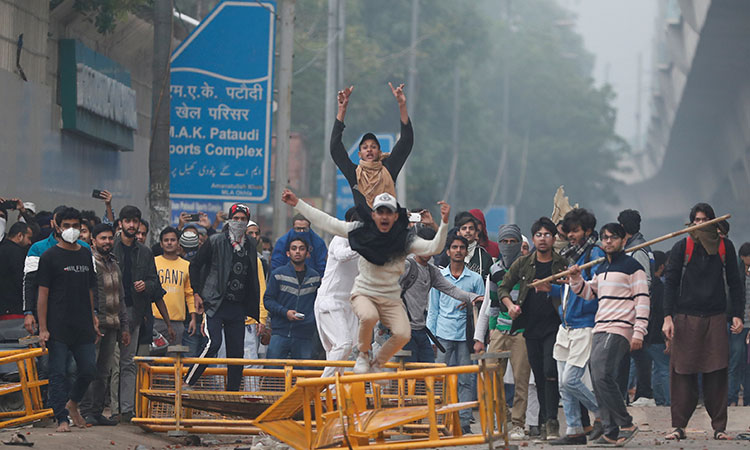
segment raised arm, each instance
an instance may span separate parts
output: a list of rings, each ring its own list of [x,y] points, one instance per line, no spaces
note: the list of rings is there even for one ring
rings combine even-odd
[[[391,174],[394,182],[412,150],[414,139],[412,124],[409,118],[406,103],[406,99],[403,90],[404,85],[402,84],[395,88],[389,81],[391,90],[399,105],[401,130],[399,140],[394,146],[389,157],[383,163],[388,169]]]
[[[344,120],[350,96],[355,87],[351,86],[338,92],[338,111],[331,135],[330,146],[330,154],[335,164],[343,174],[351,187],[357,184],[356,171],[356,165],[351,160],[342,141],[343,131],[345,127]]]
[[[438,202],[441,207],[441,223],[435,236],[432,240],[427,240],[417,237],[414,238],[409,247],[409,252],[419,256],[431,256],[440,253],[444,248],[448,230],[448,221],[450,213],[450,205],[442,201]]]
[[[347,222],[334,218],[327,214],[298,199],[296,195],[289,189],[285,189],[282,195],[282,201],[295,208],[300,213],[310,220],[311,224],[315,226],[319,229],[329,233],[343,237],[348,237],[348,232],[357,227],[360,222]]]

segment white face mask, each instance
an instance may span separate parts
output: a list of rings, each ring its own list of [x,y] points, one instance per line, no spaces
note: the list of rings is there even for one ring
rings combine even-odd
[[[4,218],[0,218],[0,240],[1,242],[4,238],[6,229],[6,219]]]
[[[247,222],[231,220],[227,222],[229,234],[233,242],[244,243],[245,233],[247,226]]]
[[[80,230],[72,227],[64,230],[61,234],[62,239],[66,242],[72,244],[76,243],[80,235]]]

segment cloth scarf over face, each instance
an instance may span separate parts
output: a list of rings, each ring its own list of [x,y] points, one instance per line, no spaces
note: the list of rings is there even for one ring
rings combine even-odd
[[[414,235],[409,232],[407,214],[405,208],[398,207],[399,217],[387,233],[380,232],[371,216],[372,210],[365,205],[358,204],[356,208],[363,225],[349,232],[348,237],[351,249],[357,252],[369,262],[373,264],[382,266],[392,259],[405,255],[410,240]]]
[[[597,243],[598,239],[598,235],[596,231],[592,231],[592,232],[584,242],[581,246],[571,243],[569,243],[560,253],[560,255],[568,259],[570,264],[575,264],[586,251]]]
[[[356,169],[357,183],[358,189],[364,196],[369,206],[372,207],[374,197],[382,193],[389,193],[396,198],[395,184],[392,176],[382,162],[390,154],[382,154],[380,161],[360,161]]]
[[[227,235],[233,248],[233,252],[241,252],[245,241],[245,233],[247,226],[247,221],[240,221],[230,220],[226,222]]]
[[[709,226],[691,231],[690,230],[689,234],[693,240],[700,243],[706,251],[708,255],[716,255],[718,252],[720,240],[721,239],[718,233],[718,228],[715,226]]]

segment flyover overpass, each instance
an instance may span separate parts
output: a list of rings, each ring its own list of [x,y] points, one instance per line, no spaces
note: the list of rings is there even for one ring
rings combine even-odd
[[[662,22],[657,25],[656,62],[650,121],[644,154],[648,179],[622,187],[619,193],[622,206],[638,208],[642,213],[644,233],[652,237],[674,230],[686,222],[690,207],[700,201],[709,202],[719,214],[732,213],[730,236],[737,247],[743,242],[750,241],[750,0],[667,0],[662,5]]]

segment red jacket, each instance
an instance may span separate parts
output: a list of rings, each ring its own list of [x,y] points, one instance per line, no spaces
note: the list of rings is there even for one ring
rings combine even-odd
[[[483,248],[495,259],[499,258],[499,247],[497,243],[489,240],[487,230],[486,221],[483,212],[479,209],[473,209],[468,212],[482,223],[483,227],[479,237],[479,245]]]

